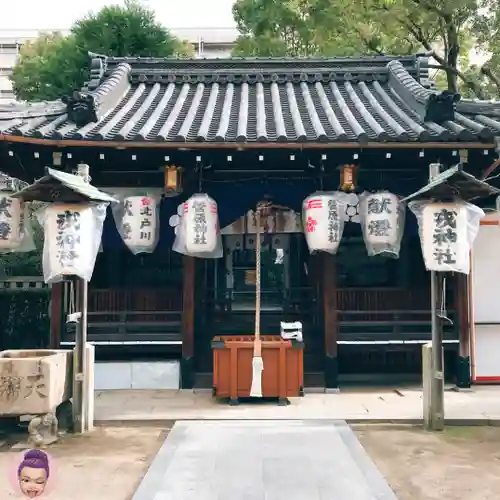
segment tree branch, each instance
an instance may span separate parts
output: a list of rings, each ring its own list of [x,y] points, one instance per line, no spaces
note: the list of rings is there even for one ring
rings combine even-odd
[[[446,21],[451,21],[451,14],[440,8],[436,6],[435,0],[412,0],[414,4],[436,14],[441,17]]]
[[[469,79],[458,69],[450,65],[446,59],[438,54],[432,47],[429,41],[424,36],[420,27],[411,21],[409,22],[403,21],[410,32],[424,47],[429,52],[431,52],[433,58],[441,65],[442,69],[452,73],[462,80],[467,87],[480,99],[485,99],[483,92],[477,84]]]
[[[493,82],[497,89],[497,94],[500,95],[500,78],[497,77],[487,65],[487,63],[480,68],[480,73],[487,77],[488,78]]]
[[[356,32],[360,40],[365,46],[367,49],[376,54],[381,56],[385,55],[385,53],[376,47],[376,46],[373,41],[370,40],[365,37],[362,33],[356,26],[352,26],[352,27]]]
[[[461,71],[456,68],[452,67],[445,59],[434,51],[432,51],[432,57],[441,65],[444,70],[452,72],[454,74],[463,81],[464,84],[480,99],[484,100],[485,98],[484,94],[477,83],[467,78]]]

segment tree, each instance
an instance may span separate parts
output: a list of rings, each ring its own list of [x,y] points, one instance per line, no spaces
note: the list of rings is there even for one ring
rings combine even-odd
[[[323,55],[327,56],[361,54],[411,54],[422,50],[431,53],[439,68],[445,72],[446,87],[452,91],[464,90],[478,97],[484,97],[486,88],[484,80],[492,66],[483,69],[466,66],[469,52],[472,45],[479,49],[487,47],[491,51],[500,46],[500,0],[271,0],[237,0],[232,10],[241,35],[236,44],[235,55],[263,56],[268,55]],[[491,38],[492,30],[496,36]]]
[[[85,80],[88,70],[86,71],[88,56],[81,51],[76,50],[76,44],[73,36],[66,37],[57,32],[50,34],[43,34],[34,41],[25,43],[21,49],[19,58],[10,77],[13,84],[13,88],[17,98],[21,100],[50,100],[55,99],[80,87]]]
[[[419,45],[424,50],[432,54],[434,59],[445,72],[448,91],[459,92],[459,79],[467,88],[482,98],[481,88],[460,69],[461,56],[467,58],[470,48],[471,28],[476,25],[484,7],[493,1],[487,0],[362,0],[359,9],[350,8],[349,12],[350,16],[370,16],[387,29],[399,32],[408,39]]]
[[[91,13],[74,24],[71,31],[79,47],[83,50],[112,56],[155,57],[166,57],[177,55],[182,46],[181,42],[169,33],[170,32],[156,21],[154,12],[135,0],[127,0],[124,7],[115,5],[103,7],[98,13]]]
[[[356,13],[356,22],[349,22],[346,18],[344,1],[331,0],[237,0],[233,8],[233,14],[241,34],[236,43],[233,55],[270,56],[340,56],[385,53],[404,54],[413,52],[418,45],[394,30],[381,29],[381,24],[370,21],[370,16],[363,12],[363,18]],[[350,0],[352,9],[356,7],[356,1]]]
[[[49,100],[58,98],[75,90],[80,89],[88,78],[88,51],[116,57],[133,56],[167,57],[172,56],[179,57],[192,55],[192,47],[171,35],[168,30],[159,24],[155,19],[154,12],[135,0],[127,0],[124,6],[108,6],[95,13],[91,13],[74,24],[68,36],[64,36],[59,33],[44,34],[34,41],[26,43],[21,49],[20,56],[11,76],[14,90],[18,99],[25,100]]]
[[[474,75],[477,79],[479,85],[481,85],[486,95],[493,96],[500,99],[500,2],[497,0],[489,3],[487,8],[483,9],[473,28],[480,48],[485,56],[486,61],[479,66],[475,68]]]

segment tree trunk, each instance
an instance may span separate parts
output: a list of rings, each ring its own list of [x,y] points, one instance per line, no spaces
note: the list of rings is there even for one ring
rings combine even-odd
[[[500,80],[492,71],[487,65],[484,65],[481,69],[481,73],[487,77],[493,82],[496,87],[497,91],[497,96],[500,96]]]
[[[446,69],[448,88],[448,90],[455,93],[458,93],[458,83],[457,74],[460,49],[458,34],[455,25],[450,19],[447,26],[448,50],[446,56],[447,63],[450,69]]]

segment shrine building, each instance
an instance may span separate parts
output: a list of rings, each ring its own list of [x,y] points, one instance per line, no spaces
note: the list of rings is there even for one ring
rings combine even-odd
[[[368,256],[360,225],[358,193],[383,190],[404,197],[427,184],[432,162],[448,167],[461,163],[466,171],[481,179],[498,166],[495,136],[500,135],[500,103],[474,101],[434,89],[425,56],[408,57],[296,58],[197,60],[96,57],[91,60],[88,84],[81,90],[53,102],[0,105],[0,158],[3,172],[29,182],[42,176],[46,167],[73,173],[81,163],[89,165],[92,185],[111,194],[127,190],[158,192],[162,198],[159,210],[159,240],[153,252],[134,254],[125,246],[109,207],[100,251],[89,287],[88,339],[95,344],[98,366],[127,361],[143,366],[157,362],[179,367],[181,388],[210,388],[212,367],[211,340],[216,335],[253,334],[255,309],[255,231],[248,216],[260,200],[267,199],[289,210],[270,225],[262,247],[262,334],[279,334],[280,320],[303,322],[305,386],[330,389],[349,381],[420,380],[422,344],[431,339],[430,279],[423,262],[416,218],[407,211],[399,258]],[[207,193],[217,202],[224,257],[216,259],[189,258],[173,251],[175,216],[185,200],[194,193]],[[449,273],[443,306],[452,322],[445,324],[445,378],[465,382],[470,378],[470,310],[467,275]],[[309,252],[300,220],[303,201],[318,190],[347,192],[346,222],[337,254]],[[52,285],[51,316],[51,347],[70,347],[75,339],[64,323],[74,303],[68,283]],[[276,264],[277,249],[283,251],[282,264]]]

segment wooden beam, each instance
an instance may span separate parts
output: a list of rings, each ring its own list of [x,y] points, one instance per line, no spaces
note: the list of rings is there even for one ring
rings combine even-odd
[[[183,301],[182,324],[182,347],[181,370],[181,388],[186,389],[193,389],[195,380],[194,351],[194,330],[195,308],[195,276],[196,262],[195,257],[183,256]]]
[[[337,293],[337,266],[336,255],[325,253],[321,254],[322,266],[322,273],[323,317],[325,352],[325,366],[324,370],[325,380],[325,392],[338,390],[338,346],[337,342],[338,336],[338,316]]]
[[[51,288],[49,309],[50,321],[49,348],[52,349],[59,349],[61,340],[61,331],[64,326],[63,317],[63,305],[64,283],[60,282],[61,283],[54,283]]]
[[[364,143],[354,142],[297,142],[285,143],[263,142],[201,142],[133,141],[103,141],[68,139],[43,139],[20,136],[5,135],[0,133],[0,141],[15,143],[31,144],[60,147],[114,148],[123,149],[133,148],[148,149],[180,149],[189,149],[193,150],[214,149],[244,150],[253,149],[259,150],[270,149],[293,149],[297,150],[314,149],[386,149],[392,150],[401,149],[487,149],[494,150],[497,146],[493,143],[467,142],[371,142]]]
[[[471,351],[471,328],[469,310],[469,276],[461,273],[456,273],[455,284],[455,304],[457,317],[459,340],[459,347],[458,360],[456,372],[456,385],[460,388],[469,388],[471,384],[471,359],[470,355]]]

